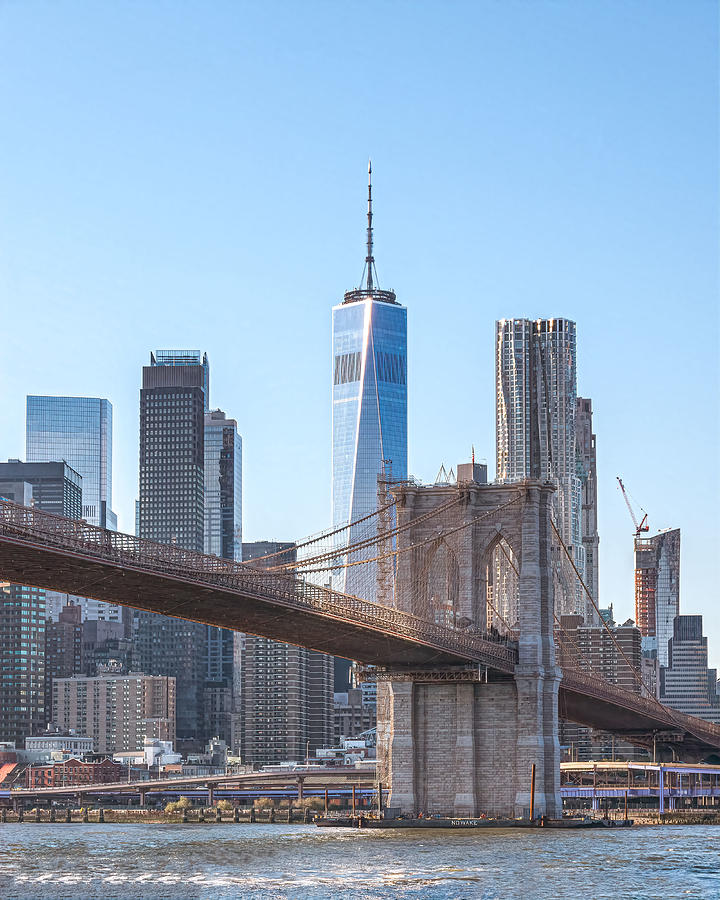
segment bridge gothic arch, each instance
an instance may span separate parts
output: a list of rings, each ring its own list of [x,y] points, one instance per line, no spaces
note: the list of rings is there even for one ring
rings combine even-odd
[[[518,625],[518,610],[520,555],[520,539],[506,526],[498,525],[495,533],[480,553],[478,603],[485,606],[484,613],[487,631],[495,631],[508,635],[516,630]]]
[[[428,619],[436,624],[455,627],[458,616],[458,609],[460,578],[460,568],[457,551],[446,538],[441,536],[432,542],[426,553],[426,558],[419,572],[417,610],[415,614]]]

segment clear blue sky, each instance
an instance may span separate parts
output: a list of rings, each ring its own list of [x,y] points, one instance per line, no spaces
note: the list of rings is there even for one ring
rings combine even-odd
[[[409,316],[410,470],[424,480],[468,457],[472,443],[494,470],[494,320],[512,316],[568,316],[579,323],[579,393],[593,398],[599,453],[602,604],[613,603],[620,621],[633,614],[631,523],[615,483],[618,473],[649,514],[651,528],[682,527],[681,610],[704,613],[715,662],[720,663],[718,428],[718,24],[714,0],[475,2],[159,2],[6,2],[0,3],[0,279],[2,338],[0,370],[0,458],[24,455],[24,403],[28,392],[108,397],[115,409],[115,505],[123,530],[132,530],[137,483],[138,397],[141,367],[155,348],[206,349],[211,361],[211,403],[237,418],[244,440],[244,526],[246,539],[294,538],[327,525],[330,499],[330,309],[362,274],[366,160],[373,157],[376,190],[376,253],[381,285],[395,289]]]

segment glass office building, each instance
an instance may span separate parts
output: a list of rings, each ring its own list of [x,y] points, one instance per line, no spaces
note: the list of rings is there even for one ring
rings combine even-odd
[[[204,474],[205,512],[204,553],[240,562],[242,555],[242,439],[238,432],[236,420],[228,418],[221,409],[205,412],[204,441]],[[237,749],[239,738],[239,696],[234,696],[233,688],[234,656],[234,631],[214,626],[207,626],[207,666],[203,705],[205,720],[205,733],[225,740],[229,746]]]
[[[13,741],[21,748],[25,737],[41,733],[48,722],[49,713],[45,705],[45,666],[46,592],[38,588],[0,581],[0,741]],[[71,518],[79,518],[82,504],[82,477],[62,461],[26,463],[16,460],[0,463],[0,496],[22,505],[32,504],[38,509]]]
[[[332,489],[333,521],[336,527],[371,513],[377,507],[377,476],[385,472],[396,478],[407,478],[407,348],[406,309],[394,301],[376,298],[377,290],[365,296],[354,296],[362,292],[351,292],[350,299],[333,309],[333,386],[332,390],[333,440],[333,480]]]
[[[107,399],[80,397],[28,396],[26,424],[26,458],[28,462],[40,462],[64,460],[82,476],[82,491],[83,495],[82,516],[88,523],[116,530],[117,524],[116,514],[112,511],[112,406]]]
[[[242,555],[242,439],[237,430],[237,422],[233,419],[228,419],[222,410],[213,410],[205,414],[204,439],[204,478],[205,504],[204,553],[239,561]]]
[[[398,303],[394,291],[378,289],[372,246],[372,196],[369,184],[367,254],[360,288],[347,292],[342,303],[332,309],[332,520],[336,528],[374,512],[377,507],[378,475],[385,474],[399,480],[407,478],[407,310]],[[358,566],[334,581],[338,588],[374,601],[376,594],[366,566]]]

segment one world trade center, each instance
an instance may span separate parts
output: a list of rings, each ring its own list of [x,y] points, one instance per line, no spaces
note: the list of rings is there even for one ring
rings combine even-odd
[[[367,251],[360,287],[345,293],[343,302],[333,308],[332,341],[332,525],[337,529],[370,515],[378,508],[378,475],[402,481],[407,478],[407,310],[399,304],[393,291],[379,288],[373,253],[372,171],[369,165],[367,227]],[[376,599],[375,564],[367,563],[336,570],[333,584],[335,588],[371,601]],[[372,518],[338,535],[338,549],[371,536],[377,522]],[[371,545],[358,554],[345,555],[347,562],[377,557],[377,547]]]

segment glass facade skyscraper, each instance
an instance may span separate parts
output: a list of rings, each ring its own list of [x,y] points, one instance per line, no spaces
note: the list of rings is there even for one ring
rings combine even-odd
[[[204,535],[204,553],[239,561],[242,556],[242,439],[237,430],[237,422],[233,419],[228,419],[222,410],[213,410],[205,414],[204,453],[205,524]]]
[[[83,505],[82,516],[88,523],[115,530],[117,526],[116,516],[112,509],[112,406],[107,399],[80,397],[28,396],[26,423],[26,458],[28,462],[40,462],[64,460],[82,476]]]
[[[204,553],[240,562],[242,556],[242,439],[237,430],[237,422],[220,410],[205,412],[204,451],[204,483],[205,505]],[[230,747],[237,748],[240,738],[240,723],[239,696],[234,693],[234,634],[231,630],[214,626],[207,626],[207,665],[203,704],[206,735],[221,737]]]
[[[15,741],[17,746],[22,747],[24,738],[43,731],[48,722],[49,713],[45,705],[46,670],[45,665],[46,592],[42,589],[0,581],[0,726],[0,741]],[[61,461],[27,463],[16,460],[0,463],[0,496],[22,505],[32,504],[38,509],[70,518],[79,518],[82,505],[82,477],[66,463]]]
[[[82,477],[82,517],[90,524],[116,530],[117,518],[112,509],[112,405],[107,399],[85,397],[39,396],[27,396],[26,433],[26,456],[28,461],[66,460]],[[83,619],[100,619],[112,621],[124,621],[123,609],[116,604],[76,597],[53,591],[47,591],[47,616],[57,622],[60,611],[69,601],[81,606]]]
[[[635,605],[636,621],[642,635],[643,652],[651,658],[657,658],[661,666],[668,666],[669,641],[673,636],[673,623],[679,615],[679,597],[681,529],[670,529],[648,538],[636,536],[634,544],[635,554]]]
[[[361,287],[346,293],[342,303],[332,309],[332,520],[336,528],[369,514],[377,508],[378,476],[384,474],[400,480],[407,477],[407,312],[397,301],[394,291],[378,289],[372,246],[372,195],[369,183],[367,253]],[[365,599],[374,600],[376,596],[372,580],[356,571],[366,566],[348,570],[348,574],[335,579],[337,587],[350,593],[362,593]],[[354,536],[346,534],[344,544]]]

